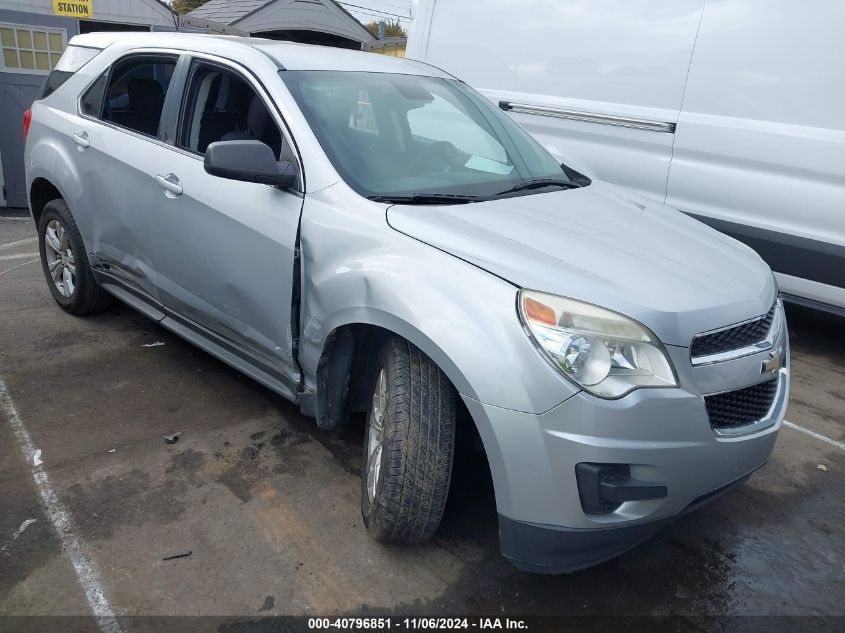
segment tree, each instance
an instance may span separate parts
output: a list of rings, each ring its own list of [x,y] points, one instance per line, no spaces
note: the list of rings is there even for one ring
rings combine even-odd
[[[407,33],[403,28],[398,20],[385,21],[385,37],[397,37],[402,38],[407,37]],[[379,33],[379,22],[372,20],[364,26],[375,36],[378,37]]]
[[[208,0],[172,0],[172,8],[178,15],[183,15],[205,4]]]

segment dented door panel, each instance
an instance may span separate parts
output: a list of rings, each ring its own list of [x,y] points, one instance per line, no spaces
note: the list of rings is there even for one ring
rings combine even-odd
[[[75,162],[85,185],[86,199],[84,207],[97,218],[91,225],[93,232],[87,245],[98,266],[107,267],[110,273],[122,281],[154,297],[152,252],[150,238],[150,218],[157,202],[158,187],[148,174],[155,170],[159,153],[165,151],[139,135],[79,117],[79,127],[87,132],[90,144],[86,150],[72,150],[82,154]]]
[[[159,187],[151,227],[156,263],[155,283],[162,302],[166,307],[247,350],[264,363],[295,378],[297,373],[292,364],[290,314],[295,243],[302,203],[298,195],[265,185],[215,178],[206,174],[201,157],[170,150],[159,167],[160,173],[174,173],[183,187],[182,196],[170,197]]]

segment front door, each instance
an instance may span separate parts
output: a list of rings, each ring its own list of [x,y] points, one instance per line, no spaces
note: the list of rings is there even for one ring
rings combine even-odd
[[[284,191],[271,186],[218,178],[205,173],[203,159],[208,144],[218,141],[252,139],[266,142],[282,159],[294,161],[288,143],[263,91],[236,68],[194,59],[188,75],[184,105],[175,146],[156,169],[161,186],[151,229],[155,252],[155,285],[165,307],[223,338],[295,381],[297,374],[292,357],[291,313],[295,245],[303,199],[297,191]]]

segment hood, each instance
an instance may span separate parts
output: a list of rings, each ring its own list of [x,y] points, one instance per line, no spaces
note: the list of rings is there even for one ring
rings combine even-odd
[[[400,232],[471,263],[522,288],[553,293],[602,306],[631,317],[648,326],[665,344],[688,346],[693,335],[765,314],[773,303],[777,291],[770,269],[752,249],[662,204],[646,200],[635,204],[632,193],[595,180],[591,186],[469,204],[428,206],[394,205],[387,210],[388,225]]]

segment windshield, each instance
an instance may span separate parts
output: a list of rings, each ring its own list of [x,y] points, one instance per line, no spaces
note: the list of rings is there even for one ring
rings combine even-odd
[[[525,189],[524,193],[535,193],[546,186],[541,181],[569,181],[561,165],[529,135],[491,103],[458,81],[440,78],[382,73],[330,71],[282,71],[281,75],[334,166],[350,186],[363,196],[378,199],[440,196],[471,199],[488,199],[497,195],[514,194],[513,188],[531,182],[540,187]]]

